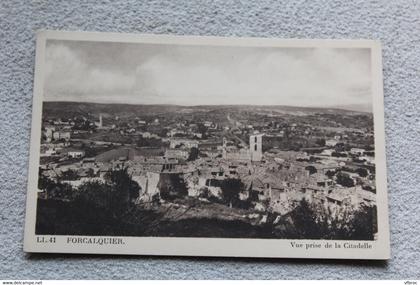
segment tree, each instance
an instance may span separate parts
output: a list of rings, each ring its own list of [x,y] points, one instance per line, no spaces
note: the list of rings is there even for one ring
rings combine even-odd
[[[206,136],[207,128],[208,127],[204,126],[204,124],[200,123],[197,124],[198,132],[202,134],[202,138],[205,138]]]
[[[322,147],[325,146],[326,142],[326,140],[322,138],[318,139],[317,138],[316,143],[317,145]]]
[[[70,169],[67,170],[62,172],[60,178],[61,180],[65,180],[72,181],[77,180],[79,177],[76,170]]]
[[[211,196],[211,192],[209,191],[208,187],[203,187],[201,188],[200,188],[199,192],[199,196],[197,197],[201,198],[205,198],[206,199],[210,197]]]
[[[365,206],[357,210],[353,208],[347,208],[341,209],[341,215],[332,215],[330,210],[318,205],[302,200],[290,214],[291,224],[287,225],[287,230],[282,232],[289,238],[310,239],[329,239],[352,240],[373,240],[374,235],[377,231],[377,215],[375,206],[371,207]]]
[[[364,168],[358,168],[357,167],[356,172],[360,177],[365,177],[369,174],[367,170]]]
[[[221,188],[224,200],[232,208],[233,204],[237,203],[239,199],[239,193],[245,189],[244,185],[240,179],[233,178],[230,178],[223,180],[221,184]]]
[[[191,161],[193,161],[197,159],[199,155],[199,151],[197,147],[192,147],[190,150],[188,159],[186,160]]]
[[[96,126],[91,125],[89,120],[85,120],[78,118],[79,119],[75,120],[75,127],[74,125],[73,129],[80,130],[84,130],[88,131],[96,128],[94,127]]]
[[[317,239],[323,236],[323,231],[322,225],[317,223],[318,213],[316,213],[309,203],[309,202],[304,199],[299,202],[298,206],[290,213],[293,224],[293,230],[288,233],[291,237],[300,238],[306,238]]]
[[[337,176],[336,182],[341,185],[345,187],[352,187],[354,186],[354,182],[352,178],[350,178],[348,174],[340,172],[338,172],[336,178]]]
[[[347,157],[347,154],[342,152],[332,152],[331,156],[336,157]]]
[[[114,189],[118,192],[120,196],[128,202],[135,199],[139,196],[140,187],[137,182],[133,181],[130,174],[128,174],[128,167],[118,170],[112,170],[106,173],[105,180],[114,187]]]
[[[316,167],[315,167],[311,165],[310,165],[304,168],[306,169],[304,170],[308,170],[310,175],[315,174],[313,173],[317,173],[317,171]]]
[[[40,167],[39,171],[38,182],[38,189],[43,190],[44,190],[46,194],[46,198],[51,199],[65,199],[65,200],[74,198],[73,197],[73,190],[72,186],[66,183],[55,182],[43,174],[43,171]]]
[[[74,194],[73,189],[71,185],[66,183],[56,183],[54,182],[48,186],[45,190],[46,194],[46,197],[49,199],[70,200],[72,199]]]
[[[162,199],[167,200],[173,200],[177,198],[181,198],[186,196],[187,194],[188,196],[188,189],[184,179],[183,175],[171,173],[166,173],[165,175],[161,174],[160,179],[158,185]]]
[[[373,240],[374,236],[377,231],[377,210],[376,206],[365,206],[358,210],[355,214],[350,227],[350,235],[352,239],[363,240]]]
[[[93,169],[91,168],[90,167],[87,171],[87,176],[90,177],[94,177],[95,175],[95,173]]]
[[[105,212],[113,219],[121,220],[124,215],[131,209],[132,201],[138,197],[141,189],[137,182],[133,181],[131,177],[128,173],[127,168],[124,168],[120,170],[112,170],[106,173],[105,178],[106,183],[92,181],[94,182],[87,182],[79,186],[79,190],[74,202],[80,209],[91,208]]]
[[[332,178],[335,174],[336,172],[332,170],[327,170],[325,174],[329,179],[333,179]]]
[[[335,151],[338,152],[342,152],[346,150],[345,144],[341,142],[337,143],[334,147]]]
[[[70,205],[74,209],[75,215],[79,216],[77,223],[72,226],[79,230],[82,229],[88,225],[95,228],[97,224],[101,225],[99,231],[110,232],[121,231],[124,226],[126,221],[130,216],[128,215],[133,208],[127,199],[121,195],[120,191],[112,184],[95,181],[90,181],[80,185],[75,198]]]
[[[75,199],[76,203],[80,204],[87,205],[93,208],[98,209],[109,211],[120,211],[122,207],[120,206],[116,206],[120,200],[117,196],[111,185],[95,181],[86,182],[79,186],[78,193]]]
[[[44,172],[42,168],[39,168],[38,179],[38,189],[43,190],[45,190],[53,184],[53,181],[43,174],[43,172]]]

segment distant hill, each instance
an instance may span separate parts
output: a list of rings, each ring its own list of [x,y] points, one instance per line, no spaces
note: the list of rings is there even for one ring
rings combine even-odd
[[[141,105],[119,104],[86,103],[84,102],[54,102],[43,102],[43,111],[50,117],[70,118],[76,116],[83,116],[88,117],[93,115],[96,116],[100,114],[105,114],[122,117],[127,117],[141,115],[152,115],[170,113],[179,111],[181,107],[169,105]]]
[[[140,105],[122,104],[100,103],[74,102],[63,102],[56,101],[52,102],[43,102],[43,108],[44,114],[51,118],[70,118],[76,116],[83,116],[87,117],[94,116],[101,114],[123,117],[139,116],[143,115],[162,115],[170,113],[216,112],[230,112],[247,111],[277,114],[308,115],[318,113],[341,114],[351,115],[353,114],[364,113],[354,106],[346,110],[344,107],[330,108],[299,107],[289,106],[265,106],[243,105],[213,105],[191,106],[165,105]]]

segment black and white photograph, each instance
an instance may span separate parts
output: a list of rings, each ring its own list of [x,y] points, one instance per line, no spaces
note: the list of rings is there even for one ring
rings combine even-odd
[[[28,193],[27,235],[38,237],[36,243],[45,247],[55,242],[55,237],[65,237],[65,243],[89,243],[95,236],[109,242],[108,237],[149,238],[165,238],[169,247],[178,237],[190,244],[200,239],[204,248],[206,240],[234,242],[238,240],[255,241],[269,249],[271,241],[303,240],[321,256],[330,257],[316,242],[338,241],[345,242],[343,256],[353,255],[346,251],[381,250],[375,243],[387,244],[386,187],[382,130],[383,119],[379,62],[375,42],[339,41],[293,41],[248,39],[244,40],[190,37],[132,36],[135,40],[102,40],[70,33],[71,37],[65,36],[49,37],[43,34],[41,56],[37,55],[36,83],[33,120],[30,178]],[[274,246],[273,255],[285,257],[296,246],[288,242],[287,250]],[[154,253],[136,248],[131,253]],[[111,243],[129,243],[123,239]]]

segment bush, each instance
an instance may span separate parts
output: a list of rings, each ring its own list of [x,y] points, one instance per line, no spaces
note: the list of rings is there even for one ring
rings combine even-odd
[[[311,174],[317,173],[317,171],[316,167],[315,167],[311,165],[306,167],[305,166],[305,170],[308,170],[310,175],[313,175]]]
[[[221,184],[221,188],[223,196],[224,201],[231,207],[239,201],[239,193],[244,190],[245,186],[244,185],[240,179],[233,178],[230,178],[223,180]]]
[[[188,159],[186,160],[191,161],[192,161],[196,160],[199,156],[199,152],[198,148],[194,147],[193,146],[190,150]]]
[[[57,181],[58,182],[53,181],[43,174],[43,170],[39,169],[38,184],[38,189],[45,191],[46,195],[46,198],[53,199],[63,199],[68,200],[73,198],[74,196],[74,190],[71,185]]]
[[[368,172],[365,168],[358,168],[357,167],[356,172],[360,177],[364,177],[368,176],[369,173]]]
[[[287,230],[282,233],[287,235],[287,238],[306,239],[313,239],[366,240],[374,240],[374,235],[377,231],[376,207],[363,207],[358,210],[351,209],[343,211],[341,215],[334,215],[327,209],[320,207],[315,204],[311,204],[303,199],[290,214],[291,222],[288,226]]]
[[[319,139],[317,139],[315,143],[319,146],[323,147],[323,145],[324,147],[326,143],[325,139],[321,138]]]
[[[76,170],[70,169],[67,170],[62,172],[60,178],[60,179],[64,180],[73,181],[79,179],[79,177]]]
[[[188,189],[183,177],[178,174],[174,174],[170,173],[172,174],[164,174],[166,175],[161,174],[160,181],[159,179],[158,187],[160,191],[161,198],[165,200],[173,200],[177,198],[181,198],[187,196],[188,194]]]
[[[141,188],[140,187],[137,182],[133,181],[131,177],[128,173],[128,167],[120,170],[111,170],[105,174],[105,179],[112,187],[116,191],[117,191],[121,198],[129,201],[133,200],[139,197],[139,192]]]
[[[331,170],[327,170],[325,174],[330,180],[336,173],[336,171]]]
[[[345,187],[353,187],[355,185],[353,179],[348,176],[347,174],[340,172],[338,172],[336,182],[341,185]]]

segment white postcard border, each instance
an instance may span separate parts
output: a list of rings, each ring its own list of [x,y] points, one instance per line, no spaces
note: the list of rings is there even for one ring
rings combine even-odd
[[[183,256],[212,256],[257,257],[307,258],[362,259],[390,259],[390,253],[386,169],[382,67],[381,49],[379,41],[367,40],[337,40],[245,38],[234,38],[191,36],[146,35],[88,32],[39,31],[37,35],[34,89],[29,168],[26,213],[24,247],[25,252],[81,253],[92,254],[166,255]],[[303,47],[356,48],[371,48],[371,63],[374,124],[377,196],[378,239],[373,241],[304,240],[270,239],[211,238],[145,237],[116,237],[121,239],[123,244],[104,244],[99,241],[110,237],[97,237],[93,243],[92,237],[65,236],[39,236],[35,234],[37,192],[35,190],[37,186],[40,146],[45,50],[47,39],[89,41],[144,43],[194,45],[236,46]],[[359,248],[344,248],[346,243],[353,245],[359,244],[370,245],[371,249]],[[55,243],[40,243],[36,241],[39,237],[46,239],[53,237]],[[295,248],[291,247],[292,242],[304,244],[304,248]],[[322,247],[306,249],[306,245],[318,244]],[[79,238],[80,243],[68,242],[73,238]],[[326,248],[327,244],[333,244],[332,248]],[[335,248],[335,244],[339,244],[342,248]]]

